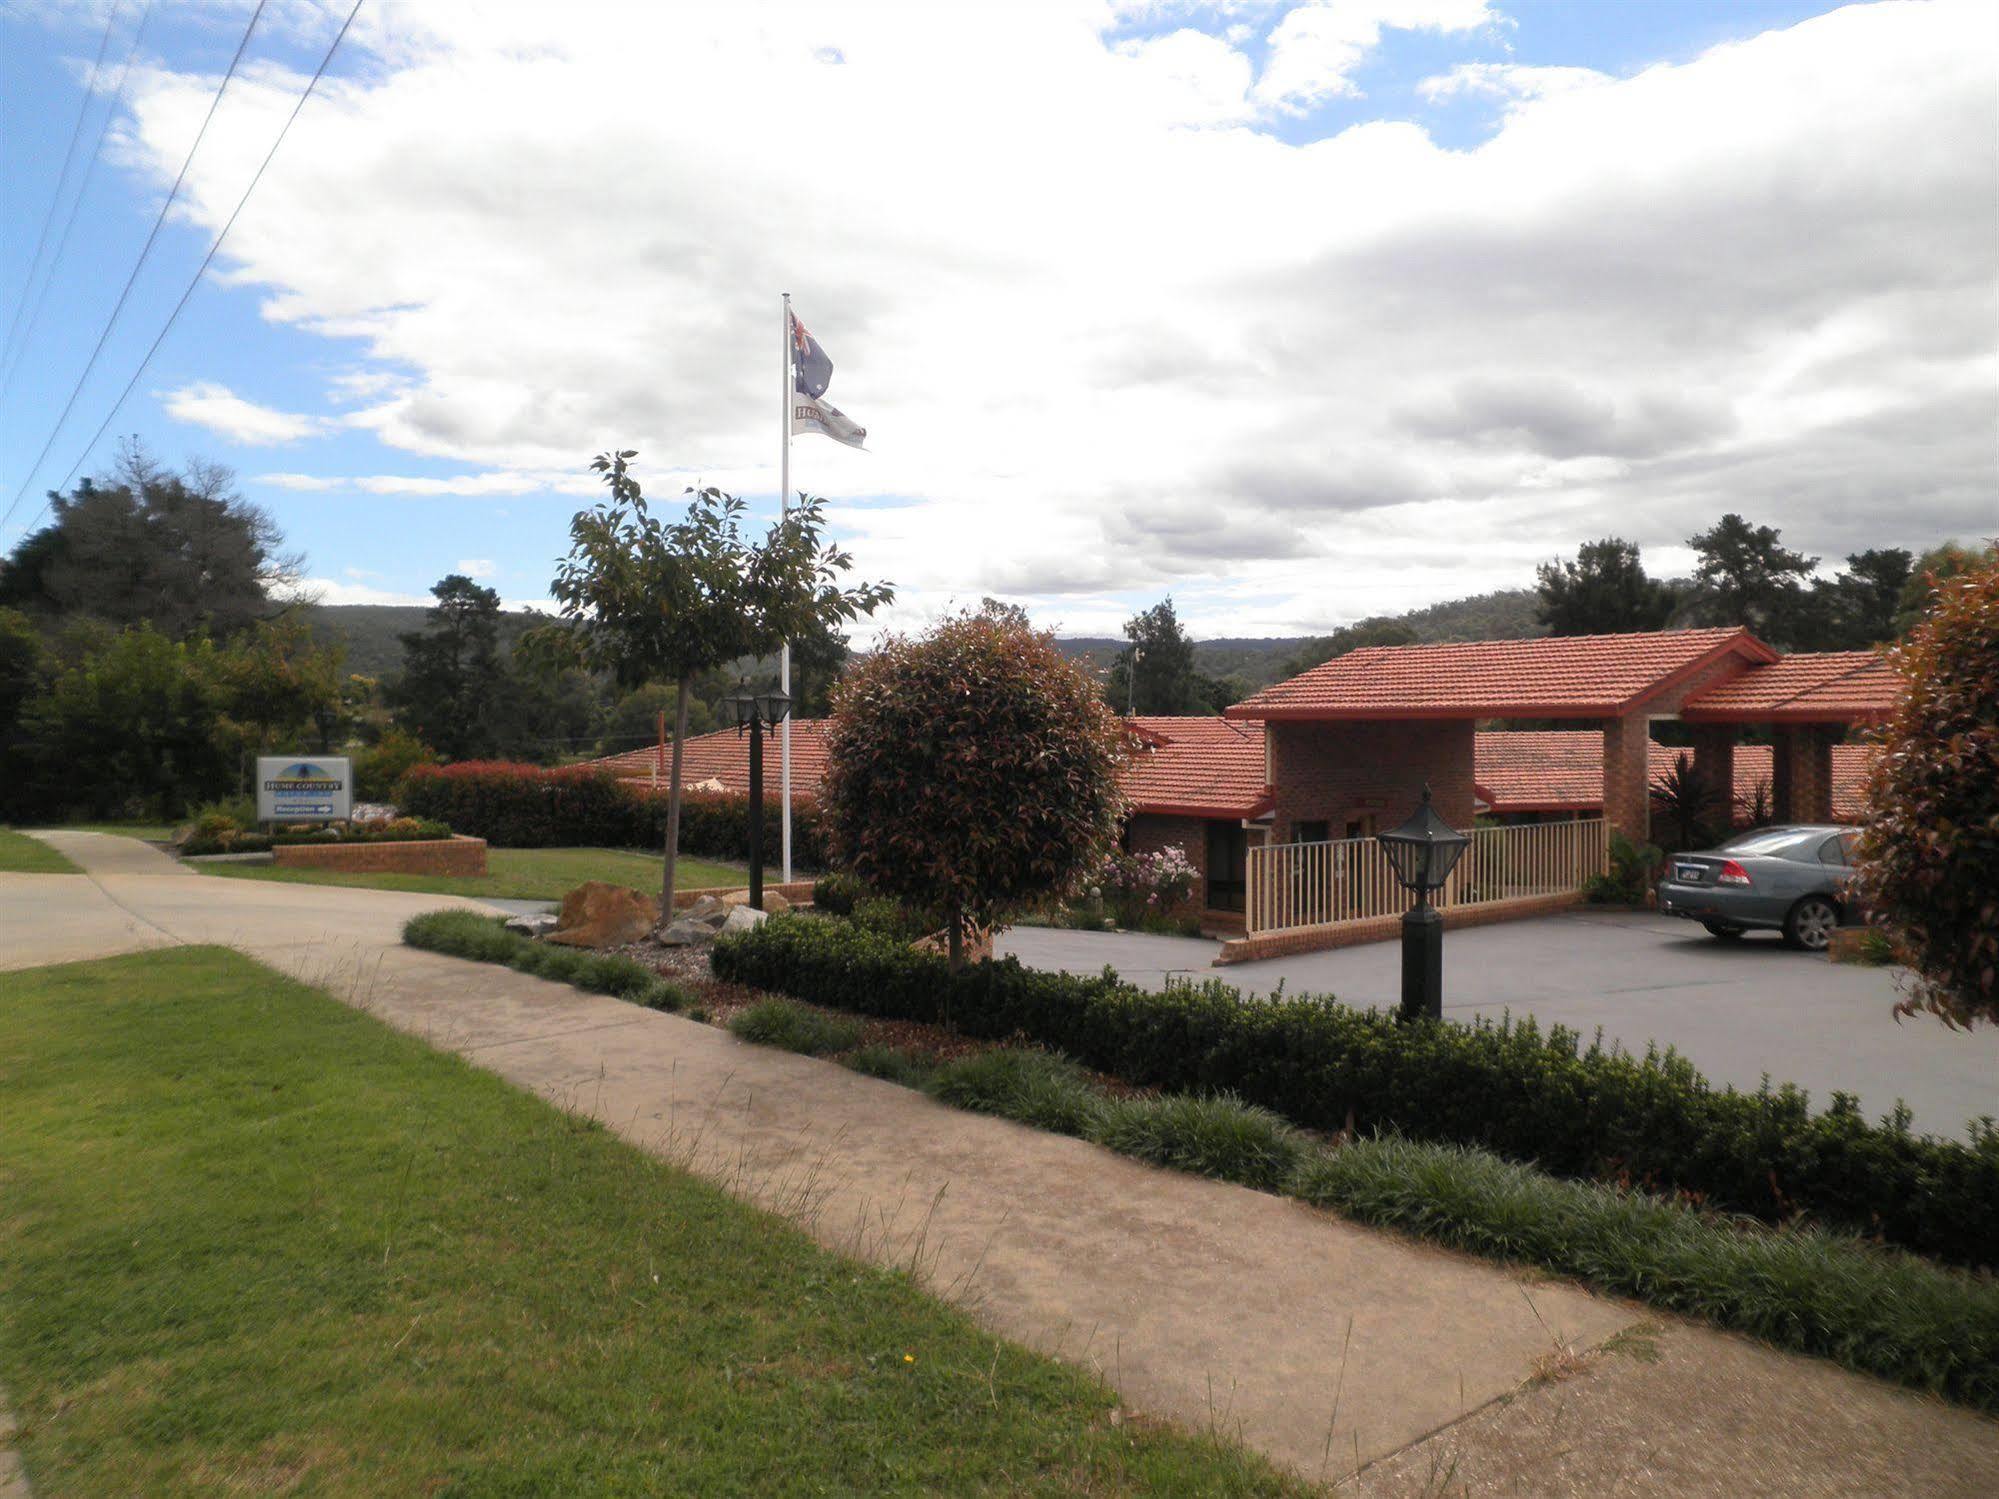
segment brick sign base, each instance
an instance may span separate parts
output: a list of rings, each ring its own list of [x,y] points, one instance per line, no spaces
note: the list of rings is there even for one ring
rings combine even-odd
[[[307,844],[279,845],[272,850],[276,866],[359,873],[401,873],[473,877],[487,874],[487,842],[482,839],[456,835],[447,839],[345,844]]]

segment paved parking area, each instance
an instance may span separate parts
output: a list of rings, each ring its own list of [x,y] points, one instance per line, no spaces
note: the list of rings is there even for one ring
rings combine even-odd
[[[1732,944],[1718,942],[1690,923],[1644,914],[1578,913],[1449,933],[1445,945],[1446,1016],[1526,1014],[1641,1051],[1652,1041],[1677,1048],[1712,1080],[1754,1090],[1764,1077],[1805,1087],[1820,1105],[1834,1089],[1856,1094],[1871,1117],[1905,1100],[1920,1131],[1957,1136],[1971,1118],[1999,1114],[1999,1029],[1952,1032],[1932,1018],[1895,1021],[1896,971],[1834,964],[1756,934]],[[1252,994],[1330,993],[1354,1005],[1392,1007],[1399,999],[1399,947],[1393,942],[1212,969],[1216,944],[1195,939],[1018,928],[1003,934],[998,950],[1034,967],[1092,974],[1108,964],[1133,982],[1159,988],[1170,979],[1219,978]]]

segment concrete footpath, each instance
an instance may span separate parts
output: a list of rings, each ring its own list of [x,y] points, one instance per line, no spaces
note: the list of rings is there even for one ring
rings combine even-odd
[[[454,903],[435,897],[201,877],[135,841],[83,833],[39,834],[86,870],[86,876],[0,875],[0,970],[175,943],[227,943],[375,1014],[793,1219],[832,1248],[906,1267],[1007,1337],[1101,1371],[1134,1411],[1232,1435],[1306,1475],[1385,1494],[1434,1492],[1444,1467],[1499,1492],[1974,1494],[1999,1466],[1999,1425],[1813,1361],[1792,1358],[1631,1306],[1361,1228],[1281,1199],[1141,1165],[1083,1143],[940,1107],[917,1093],[802,1057],[744,1046],[722,1030],[511,972],[402,948],[397,933],[409,914]]]

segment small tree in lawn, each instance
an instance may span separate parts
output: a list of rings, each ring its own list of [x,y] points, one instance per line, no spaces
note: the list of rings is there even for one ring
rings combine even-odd
[[[890,637],[836,686],[827,743],[829,766],[819,797],[835,855],[865,884],[943,918],[953,967],[962,966],[965,927],[989,927],[1048,896],[1069,894],[1112,846],[1125,809],[1117,775],[1128,745],[1121,724],[1092,681],[1061,655],[1049,634],[1036,633],[1018,619],[986,611],[951,617],[921,639]]]
[[[688,706],[693,678],[743,657],[770,654],[789,638],[815,634],[868,613],[894,596],[886,584],[842,588],[837,580],[852,566],[847,554],[822,542],[823,501],[805,496],[756,543],[743,534],[744,502],[711,487],[694,491],[683,518],[670,524],[654,516],[627,464],[635,450],[599,455],[591,465],[608,484],[609,499],[571,520],[571,550],[550,587],[563,621],[534,632],[523,642],[530,657],[545,665],[572,664],[607,673],[625,690],[661,681],[674,684],[676,699],[662,885],[661,922],[672,920]]]
[[[1858,854],[1858,891],[1876,920],[1900,936],[1913,966],[1916,986],[1897,1008],[1899,1014],[1927,1008],[1952,1025],[1999,1020],[1999,555],[1982,567],[1938,584],[1931,612],[1890,656],[1908,681],[1902,703],[1883,730],[1870,786],[1871,811]]]

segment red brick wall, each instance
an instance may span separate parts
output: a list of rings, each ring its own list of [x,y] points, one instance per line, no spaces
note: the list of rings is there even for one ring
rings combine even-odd
[[[1694,770],[1704,785],[1714,793],[1718,805],[1726,799],[1728,810],[1726,818],[1716,818],[1731,827],[1743,812],[1734,805],[1734,753],[1738,731],[1734,725],[1693,725],[1691,731]]]
[[[487,845],[484,839],[454,835],[451,839],[347,844],[310,844],[280,845],[273,849],[274,862],[278,867],[311,868],[342,872],[379,872],[481,877],[487,873]]]
[[[1739,676],[1750,669],[1750,663],[1741,656],[1731,653],[1657,697],[1649,699],[1642,705],[1643,711],[1654,716],[1677,716],[1685,701],[1715,686]]]
[[[1276,803],[1274,839],[1281,842],[1295,841],[1298,822],[1318,820],[1329,822],[1332,838],[1343,837],[1345,823],[1372,814],[1379,828],[1392,827],[1412,814],[1427,781],[1438,813],[1457,829],[1471,828],[1475,815],[1472,721],[1401,720],[1349,723],[1271,722],[1268,731]]]
[[[1604,722],[1604,815],[1609,826],[1637,843],[1649,841],[1651,801],[1649,775],[1650,724],[1643,714]]]
[[[1812,725],[1778,728],[1773,731],[1773,813],[1779,822],[1825,823],[1832,821],[1832,779],[1831,748],[1838,731]]]

